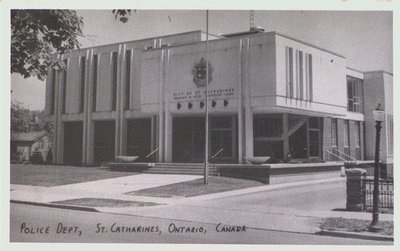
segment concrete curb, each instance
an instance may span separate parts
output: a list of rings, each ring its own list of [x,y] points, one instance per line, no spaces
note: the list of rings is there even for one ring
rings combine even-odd
[[[266,185],[254,187],[240,189],[228,191],[216,193],[196,196],[183,198],[183,200],[189,201],[192,200],[208,200],[229,197],[243,195],[247,194],[252,193],[267,191],[271,191],[275,190],[288,188],[292,189],[297,187],[301,187],[309,185],[325,184],[329,183],[340,182],[344,182],[345,180],[342,176],[337,178],[323,179],[303,181],[276,184]]]
[[[27,205],[40,206],[55,208],[65,209],[74,210],[84,211],[91,212],[102,212],[92,207],[79,206],[62,204],[54,203],[46,203],[36,202],[26,201],[14,200],[10,200],[10,203],[23,204]]]
[[[322,230],[320,231],[315,233],[316,235],[331,236],[335,237],[352,238],[369,240],[384,241],[394,241],[394,237],[393,236],[389,236],[379,235],[371,233],[361,233],[351,232],[332,230]]]

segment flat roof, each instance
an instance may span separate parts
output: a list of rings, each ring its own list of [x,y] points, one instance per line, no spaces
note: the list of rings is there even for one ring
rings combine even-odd
[[[315,45],[292,37],[285,34],[273,31],[270,33],[275,33],[275,34],[280,36],[294,41],[317,49],[323,51],[327,52],[342,58],[344,58],[346,57],[342,55],[332,51]]]
[[[124,44],[125,43],[140,42],[148,40],[163,38],[171,37],[176,36],[184,35],[192,33],[201,33],[206,34],[204,31],[200,30],[195,30],[193,31],[184,32],[180,33],[176,33],[167,35],[157,36],[146,38],[135,40],[127,40],[119,42],[104,44],[92,46],[84,47],[70,51],[70,52],[80,50],[84,50],[88,49],[104,47],[114,45]],[[208,33],[212,36],[218,37],[220,38],[221,36],[216,35]]]

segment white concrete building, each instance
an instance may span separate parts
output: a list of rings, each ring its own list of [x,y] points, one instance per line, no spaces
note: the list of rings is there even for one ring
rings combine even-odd
[[[381,157],[384,163],[392,165],[393,141],[392,74],[380,71],[363,73],[346,67],[346,60],[344,56],[276,32],[254,31],[210,37],[209,48],[209,70],[210,156],[223,149],[213,161],[227,163],[244,163],[245,157],[258,156],[272,156],[275,162],[289,157],[297,159],[371,159],[374,155],[374,123],[371,112],[380,102],[387,114],[382,133]],[[185,33],[81,49],[59,57],[67,63],[67,69],[63,71],[51,70],[47,81],[46,110],[55,123],[54,158],[57,164],[76,164],[91,165],[113,160],[118,155],[129,155],[140,156],[138,161],[161,162],[202,162],[204,158],[205,132],[205,85],[206,49],[205,34],[199,30]]]

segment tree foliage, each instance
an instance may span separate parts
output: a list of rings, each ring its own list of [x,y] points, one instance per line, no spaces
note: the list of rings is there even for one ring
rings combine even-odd
[[[32,111],[24,107],[21,103],[17,102],[11,102],[11,133],[17,133],[35,131],[46,131],[49,135],[53,135],[53,125],[51,121],[44,111],[40,111],[38,110]]]
[[[40,80],[45,80],[47,73],[49,67],[62,68],[62,63],[51,55],[57,53],[63,54],[75,48],[79,48],[80,44],[78,38],[82,33],[83,19],[77,15],[75,11],[71,10],[11,10],[11,73],[19,73],[25,78],[35,76]]]
[[[10,127],[12,133],[24,132],[26,130],[28,121],[27,120],[27,119],[29,115],[29,110],[23,107],[20,103],[12,102],[11,105],[11,123]]]
[[[111,12],[114,14],[115,18],[115,19],[119,19],[122,23],[124,23],[128,22],[129,18],[130,14],[131,16],[132,10],[128,9],[115,9]],[[137,13],[136,12],[136,10],[133,10],[133,12]]]

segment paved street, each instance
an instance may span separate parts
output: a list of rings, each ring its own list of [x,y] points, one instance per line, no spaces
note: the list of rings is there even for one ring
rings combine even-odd
[[[369,213],[343,211],[346,203],[345,179],[340,177],[283,184],[264,185],[211,193],[190,197],[155,197],[157,193],[151,196],[131,194],[132,191],[189,181],[199,177],[186,175],[137,174],[48,187],[11,184],[11,201],[16,202],[50,205],[55,206],[54,202],[64,201],[63,208],[70,208],[69,210],[16,204],[12,204],[10,217],[11,240],[27,242],[116,242],[139,243],[188,243],[301,244],[386,244],[382,242],[367,242],[354,239],[336,238],[316,235],[320,230],[322,220],[331,217],[353,219],[370,220]],[[79,209],[89,209],[94,212],[70,210],[79,204],[68,204],[65,200],[76,199],[93,203]],[[381,214],[380,220],[393,221],[393,215]],[[98,203],[101,200],[108,200],[109,204]],[[144,206],[144,201],[154,206]]]
[[[219,207],[226,209],[261,212],[269,212],[274,211],[274,208],[285,208],[294,210],[307,212],[312,211],[323,211],[335,209],[344,209],[346,206],[346,193],[345,180],[338,182],[334,182],[303,186],[299,186],[248,194],[238,196],[234,196],[206,201],[205,203],[210,206]]]
[[[343,238],[319,236],[310,234],[303,234],[280,231],[272,231],[247,228],[246,232],[232,233],[221,233],[216,231],[216,224],[211,224],[154,218],[88,212],[41,207],[27,205],[11,204],[11,213],[10,240],[13,242],[102,242],[125,243],[233,243],[237,244],[242,243],[267,244],[324,244],[365,245],[378,245],[391,244],[380,241],[369,241]],[[134,227],[143,226],[150,227],[153,233],[112,233],[112,231],[122,230],[121,226],[131,227],[130,232]],[[194,228],[198,233],[169,233],[168,229],[172,229],[172,223],[177,227],[175,231],[180,227],[187,227]],[[30,232],[46,231],[46,227],[48,227],[48,233],[39,234]],[[103,234],[101,232],[101,227],[105,226]],[[24,225],[21,234],[21,226],[25,223]],[[199,233],[202,228],[204,233]],[[62,231],[67,233],[55,233]],[[101,224],[98,228],[96,224]]]

